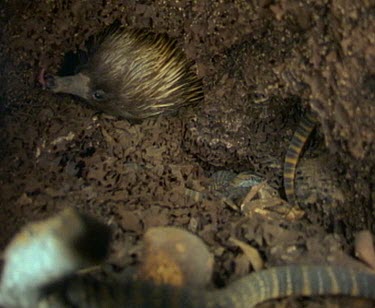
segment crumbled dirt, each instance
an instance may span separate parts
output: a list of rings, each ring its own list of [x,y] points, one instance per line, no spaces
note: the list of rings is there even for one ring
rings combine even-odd
[[[360,266],[349,257],[355,232],[362,229],[375,230],[374,218],[375,154],[375,36],[374,5],[368,0],[356,1],[265,1],[134,1],[48,1],[4,0],[0,5],[0,110],[1,132],[0,163],[1,248],[25,222],[46,217],[67,206],[75,206],[100,218],[113,228],[114,238],[111,260],[128,266],[137,263],[139,255],[139,239],[149,227],[172,225],[189,229],[205,241],[215,256],[214,285],[223,286],[252,270],[239,248],[227,241],[231,236],[246,241],[259,250],[267,266],[290,263],[338,263],[353,266]],[[44,92],[35,80],[42,67],[53,73],[59,70],[66,53],[83,49],[88,38],[104,30],[116,20],[130,27],[143,28],[175,38],[190,60],[195,61],[197,72],[203,81],[205,98],[201,105],[173,117],[159,117],[136,124],[97,113],[76,98]],[[197,200],[185,196],[185,188],[204,192],[212,172],[219,170],[250,171],[262,177],[282,192],[282,164],[289,141],[304,110],[309,108],[316,113],[319,124],[304,158],[314,160],[301,165],[297,185],[300,202],[306,212],[306,218],[296,222],[267,220],[263,217],[245,217],[216,198]],[[288,300],[286,305],[300,308],[301,302]],[[308,307],[317,307],[321,300],[309,302]],[[315,196],[305,196],[311,186]],[[321,185],[327,179],[333,184]]]

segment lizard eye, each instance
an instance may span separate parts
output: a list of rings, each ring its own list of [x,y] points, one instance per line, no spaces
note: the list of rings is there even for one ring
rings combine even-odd
[[[95,90],[92,95],[92,98],[97,101],[101,101],[105,99],[106,97],[106,92],[100,89],[99,90]]]

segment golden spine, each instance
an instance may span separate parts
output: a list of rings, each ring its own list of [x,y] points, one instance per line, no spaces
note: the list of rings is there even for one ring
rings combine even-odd
[[[152,33],[141,30],[135,30],[120,28],[98,38],[97,46],[92,50],[87,63],[78,74],[70,76],[56,76],[46,75],[43,69],[38,80],[44,87],[56,93],[68,93],[81,97],[94,108],[107,113],[129,119],[140,120],[161,114],[176,113],[180,107],[196,104],[203,99],[202,83],[194,71],[193,64],[178,46],[175,40],[169,38],[165,35]]]

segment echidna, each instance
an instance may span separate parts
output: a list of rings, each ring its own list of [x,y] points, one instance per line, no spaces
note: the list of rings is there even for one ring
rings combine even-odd
[[[56,92],[67,93],[79,96],[88,102],[91,106],[103,112],[124,118],[138,120],[164,113],[169,113],[175,111],[179,108],[199,101],[202,97],[201,81],[192,70],[192,64],[177,46],[175,42],[164,35],[151,33],[140,30],[128,30],[120,29],[105,36],[82,70],[75,75],[63,77],[49,75],[45,76],[43,69],[39,77],[39,82],[46,88]]]

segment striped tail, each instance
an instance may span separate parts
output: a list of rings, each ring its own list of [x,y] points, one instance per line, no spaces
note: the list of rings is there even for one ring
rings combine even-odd
[[[314,117],[310,114],[307,114],[301,121],[297,129],[294,134],[286,154],[284,164],[284,168],[283,177],[285,193],[288,201],[291,205],[296,205],[295,194],[295,178],[296,168],[303,148],[305,144],[311,133],[315,127],[316,121]]]
[[[55,288],[53,286],[42,300],[37,307],[66,307],[99,308],[105,307],[112,308],[120,307],[159,308],[177,308],[181,307],[192,308],[250,308],[268,300],[291,296],[343,295],[366,298],[375,300],[375,275],[344,268],[327,266],[296,266],[277,267],[251,274],[233,283],[226,288],[213,291],[177,288],[166,286],[155,286],[142,282],[134,282],[124,285],[118,283],[98,281],[90,277],[77,277]]]
[[[234,307],[239,308],[244,307],[249,308],[268,300],[291,296],[345,295],[350,296],[371,299],[375,300],[375,274],[363,272],[359,272],[351,269],[329,266],[295,266],[277,267],[255,273],[241,279],[231,285],[223,290],[218,290],[210,293],[207,299],[207,307]]]

